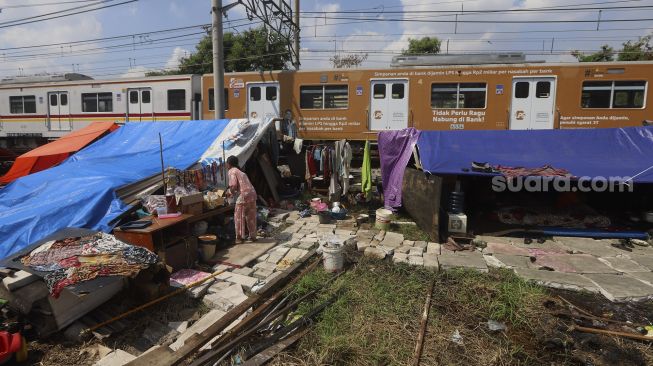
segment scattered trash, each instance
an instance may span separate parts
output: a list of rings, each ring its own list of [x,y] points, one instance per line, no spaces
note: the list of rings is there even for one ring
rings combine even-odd
[[[490,320],[487,321],[487,324],[490,331],[495,332],[499,331],[503,331],[507,329],[507,327],[505,323],[490,319]]]
[[[456,329],[453,333],[450,340],[457,344],[462,346],[464,344],[463,342],[463,338],[458,329]]]

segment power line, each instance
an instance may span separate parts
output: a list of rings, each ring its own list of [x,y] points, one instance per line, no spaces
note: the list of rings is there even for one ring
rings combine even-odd
[[[600,10],[604,11],[617,10],[633,10],[649,8],[653,8],[653,5],[640,5],[636,6],[599,7],[581,7],[577,8],[559,7],[527,8],[505,9],[486,9],[462,11],[460,9],[456,10],[415,10],[387,11],[383,10],[378,13],[381,14],[406,14],[443,13],[463,15],[470,14],[503,13],[545,12],[556,12],[563,11],[567,12],[574,11],[595,11]],[[304,11],[303,14],[363,14],[369,12],[340,10],[334,11]]]
[[[0,6],[0,9],[21,8],[41,7],[44,6],[55,6],[64,4],[79,3],[97,2],[99,0],[73,0],[75,1],[69,0],[71,1],[61,1],[46,3],[25,4],[15,5],[8,5]]]
[[[322,19],[345,20],[357,20],[377,22],[412,22],[435,23],[460,23],[483,24],[528,24],[537,23],[541,24],[562,23],[597,23],[598,20],[551,20],[547,19],[531,20],[489,20],[485,19],[469,20],[435,20],[419,18],[372,18],[350,17],[342,17],[303,17],[306,19]],[[630,22],[638,22],[653,21],[653,18],[633,18],[629,19],[603,19],[598,22],[603,23]]]
[[[43,15],[25,18],[19,20],[9,21],[4,23],[0,23],[0,29],[12,27],[26,24],[30,24],[44,21],[66,17],[79,14],[86,13],[90,12],[122,5],[139,1],[140,0],[128,0],[120,3],[112,4],[85,10],[77,11],[71,13],[59,15],[41,19],[35,19],[43,16]],[[56,13],[65,12],[75,9],[69,9],[62,11]],[[101,3],[104,3],[110,1],[116,1],[114,0],[106,0]],[[97,4],[90,4],[92,5],[80,6],[83,7],[89,6]],[[22,21],[26,19],[32,19],[34,20]],[[19,23],[15,23],[14,22],[20,21]],[[7,23],[13,23],[15,24],[8,24]],[[7,25],[1,25],[3,24],[7,24]]]

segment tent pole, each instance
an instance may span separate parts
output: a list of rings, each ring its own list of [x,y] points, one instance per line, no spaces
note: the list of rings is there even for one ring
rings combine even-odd
[[[166,193],[165,172],[163,156],[163,151],[162,138],[161,133],[159,133],[160,151],[161,171],[162,177],[162,181],[164,196]]]

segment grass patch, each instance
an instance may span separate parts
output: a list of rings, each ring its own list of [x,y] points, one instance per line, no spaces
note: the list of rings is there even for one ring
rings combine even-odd
[[[364,257],[357,265],[324,288],[309,304],[303,304],[295,313],[305,313],[340,290],[338,300],[322,312],[312,330],[298,344],[295,350],[284,353],[272,363],[278,365],[402,365],[411,363],[427,286],[432,279],[435,284],[422,364],[544,364],[538,352],[542,348],[532,345],[539,336],[541,323],[538,319],[543,312],[542,304],[547,295],[542,288],[526,283],[508,271],[496,271],[486,274],[463,270],[434,273],[421,268],[392,264],[386,261],[371,260]],[[292,296],[297,297],[321,286],[331,275],[319,268],[300,280],[292,290]],[[508,332],[496,334],[489,331],[486,324],[489,319],[505,322],[508,326]],[[456,329],[463,335],[464,345],[460,346],[449,340]]]
[[[416,225],[412,225],[408,224],[404,225],[399,225],[392,224],[390,227],[390,231],[397,232],[403,234],[405,240],[422,241],[431,241],[427,233],[425,232]]]

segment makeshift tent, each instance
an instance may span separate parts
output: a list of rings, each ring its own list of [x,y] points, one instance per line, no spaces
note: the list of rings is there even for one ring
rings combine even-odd
[[[600,129],[527,130],[523,131],[508,130],[492,131],[422,131],[417,143],[420,160],[424,170],[433,174],[477,175],[491,175],[470,170],[473,162],[486,162],[492,166],[500,165],[505,166],[533,168],[547,165],[568,170],[574,177],[632,177],[635,183],[653,183],[653,127],[629,127],[627,128]]]
[[[228,124],[230,120],[213,120],[211,121],[141,122],[129,123],[76,154],[58,166],[18,179],[0,192],[0,258],[4,258],[64,228],[84,228],[108,232],[112,229],[111,222],[128,209],[116,194],[117,188],[151,176],[160,171],[159,136],[163,142],[163,155],[166,167],[185,169],[194,164],[213,143]]]
[[[0,177],[0,184],[7,184],[20,177],[44,170],[58,164],[68,158],[71,154],[80,150],[102,136],[120,127],[113,122],[94,122],[89,125],[81,129],[66,135],[57,140],[30,151],[18,157],[11,168],[6,175]]]

